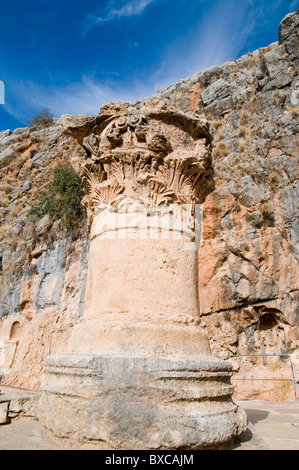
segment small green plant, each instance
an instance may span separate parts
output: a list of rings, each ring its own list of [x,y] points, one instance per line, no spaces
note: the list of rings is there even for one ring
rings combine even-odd
[[[268,184],[272,190],[274,190],[278,188],[279,183],[280,179],[278,174],[277,171],[273,170],[267,177],[267,180]]]
[[[274,227],[275,225],[275,211],[274,206],[272,201],[270,201],[263,203],[261,206],[261,210],[263,217],[263,222],[264,226],[269,227]]]
[[[70,165],[60,163],[55,167],[52,180],[44,190],[38,191],[34,198],[33,203],[29,211],[28,215],[34,218],[41,218],[48,213],[53,221],[60,220],[61,227],[71,230],[78,226],[78,222],[84,218],[84,212],[81,201],[85,193],[80,179],[74,170]]]
[[[247,128],[245,126],[241,126],[239,129],[239,137],[245,137],[247,132]]]
[[[283,366],[282,362],[279,360],[277,361],[268,363],[267,366],[268,370],[269,370],[273,372],[274,372],[282,368]]]
[[[213,149],[212,154],[214,161],[218,158],[220,157],[224,157],[228,155],[229,155],[229,151],[225,143],[221,142],[217,144],[216,148]]]
[[[298,106],[292,109],[292,116],[294,120],[299,114],[299,106]]]
[[[286,400],[286,398],[290,393],[292,390],[292,382],[290,381],[282,381],[284,382],[279,382],[275,388],[275,391],[278,398]]]
[[[246,126],[247,122],[248,124],[249,117],[248,113],[244,111],[241,113],[240,120],[240,125],[242,126]]]
[[[216,130],[220,127],[221,127],[223,123],[222,122],[221,120],[215,120],[217,121],[213,121],[210,126],[210,127],[213,131],[214,129]]]

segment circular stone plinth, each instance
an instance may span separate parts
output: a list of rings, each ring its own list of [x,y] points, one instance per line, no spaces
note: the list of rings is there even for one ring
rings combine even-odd
[[[192,449],[211,448],[231,440],[245,430],[247,422],[246,414],[231,401],[233,389],[230,383],[231,369],[230,364],[211,357],[204,357],[197,359],[177,359],[154,357],[126,357],[103,355],[69,355],[47,357],[45,364],[45,381],[43,385],[44,390],[39,404],[39,418],[46,428],[57,437],[66,438],[82,443],[92,443],[99,449]]]

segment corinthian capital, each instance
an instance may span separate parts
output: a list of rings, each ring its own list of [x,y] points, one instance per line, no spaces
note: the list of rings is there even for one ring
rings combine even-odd
[[[211,136],[206,122],[194,114],[190,115],[184,114],[172,108],[162,99],[152,98],[132,106],[126,103],[111,103],[102,107],[96,118],[86,117],[86,121],[76,119],[77,127],[73,122],[73,117],[63,116],[61,120],[66,132],[76,138],[86,150],[86,159],[80,164],[80,173],[86,189],[86,195],[83,202],[87,210],[90,223],[95,215],[106,205],[118,210],[120,202],[127,206],[137,202],[148,210],[151,206],[170,205],[202,204],[207,195],[212,191],[214,186],[211,153]]]

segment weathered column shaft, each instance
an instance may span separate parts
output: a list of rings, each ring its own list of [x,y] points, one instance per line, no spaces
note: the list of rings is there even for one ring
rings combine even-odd
[[[197,276],[198,257],[196,251],[184,250],[184,242],[179,243],[175,241],[165,240],[158,241],[150,240],[96,240],[91,243],[89,255],[89,267],[84,315],[85,319],[89,318],[126,323],[168,322],[198,323],[199,317],[198,305]]]

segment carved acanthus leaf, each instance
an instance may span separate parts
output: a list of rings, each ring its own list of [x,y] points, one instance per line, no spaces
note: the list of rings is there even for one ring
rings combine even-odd
[[[150,201],[154,204],[158,206],[162,204],[167,204],[172,201],[173,201],[174,191],[172,188],[168,188],[165,183],[164,181],[159,180],[152,178],[151,177],[149,188],[150,186],[149,197]]]
[[[81,178],[84,186],[88,194],[92,194],[98,186],[98,185],[108,178],[106,173],[100,165],[85,165],[82,170],[81,173]]]
[[[111,179],[107,180],[107,173],[100,164],[94,165],[86,165],[81,172],[81,177],[87,193],[82,202],[86,208],[89,221],[92,220],[93,216],[97,209],[104,205],[111,205],[116,211],[118,206],[118,201],[119,195],[123,192],[125,188],[124,184],[120,184],[116,179]]]
[[[197,197],[197,188],[200,178],[204,171],[202,165],[194,158],[190,158],[186,160],[169,160],[164,162],[164,166],[162,170],[162,174],[159,178],[154,176],[149,178],[150,186],[149,196],[155,205],[156,204],[167,203],[171,201],[176,201],[185,204],[190,203],[191,200]]]
[[[116,211],[118,207],[119,195],[124,192],[125,186],[120,184],[116,181],[109,184],[96,188],[92,196],[93,204],[94,202],[94,207],[99,207],[102,205],[108,205],[114,208]]]

